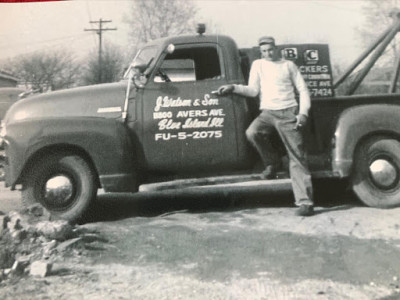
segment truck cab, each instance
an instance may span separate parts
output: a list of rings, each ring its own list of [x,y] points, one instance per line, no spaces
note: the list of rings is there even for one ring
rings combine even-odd
[[[250,152],[244,133],[251,120],[249,102],[238,96],[219,97],[215,92],[219,86],[229,83],[245,83],[240,67],[237,47],[231,38],[224,36],[207,36],[199,35],[170,38],[151,44],[140,50],[132,65],[146,64],[146,82],[142,88],[138,88],[135,97],[129,104],[127,124],[139,139],[147,170],[151,173],[184,173],[196,176],[200,173],[210,173],[223,170],[232,171],[249,167],[250,159]]]

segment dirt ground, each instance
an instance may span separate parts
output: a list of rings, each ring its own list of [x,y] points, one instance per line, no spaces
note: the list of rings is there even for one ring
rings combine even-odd
[[[99,197],[99,209],[93,212],[93,219],[77,228],[100,234],[100,239],[55,258],[50,276],[44,277],[25,276],[0,283],[0,299],[400,299],[400,208],[383,210],[365,207],[356,201],[350,194],[339,193],[335,188],[322,192],[317,194],[316,215],[308,218],[295,216],[290,193],[284,192],[266,196],[255,193],[224,192],[162,193],[151,193],[136,196],[126,195],[120,197],[105,195]]]

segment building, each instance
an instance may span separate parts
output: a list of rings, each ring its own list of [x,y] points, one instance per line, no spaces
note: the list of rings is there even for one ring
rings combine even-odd
[[[5,87],[16,87],[18,83],[19,79],[15,77],[11,74],[7,72],[0,70],[0,88]]]

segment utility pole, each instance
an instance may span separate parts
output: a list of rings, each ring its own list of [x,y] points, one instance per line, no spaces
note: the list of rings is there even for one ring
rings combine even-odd
[[[99,73],[99,83],[103,82],[102,81],[102,32],[104,31],[117,30],[117,28],[103,28],[103,23],[109,23],[113,21],[109,20],[102,20],[100,17],[99,21],[90,21],[90,23],[94,23],[99,24],[99,25],[98,29],[84,29],[84,31],[96,31],[96,32],[99,36],[99,44],[98,55]]]

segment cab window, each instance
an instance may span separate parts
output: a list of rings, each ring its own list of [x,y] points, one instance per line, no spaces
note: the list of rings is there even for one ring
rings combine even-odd
[[[155,82],[176,82],[193,81],[220,79],[222,74],[218,52],[216,46],[203,46],[201,47],[196,47],[177,49],[171,54],[167,54],[165,58],[156,72],[154,79]]]
[[[134,59],[134,63],[141,64],[150,64],[150,63],[154,58],[157,52],[157,47],[153,46],[149,46],[139,50],[135,58]]]

